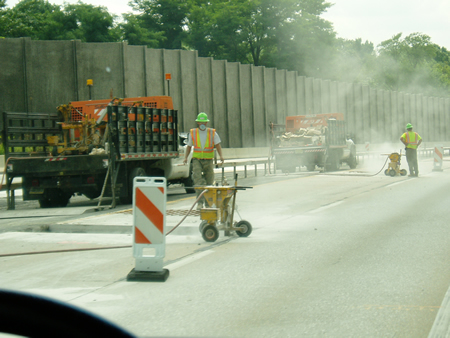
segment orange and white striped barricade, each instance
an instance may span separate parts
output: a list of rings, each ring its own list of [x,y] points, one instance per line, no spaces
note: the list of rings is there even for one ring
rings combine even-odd
[[[163,259],[165,256],[165,239],[167,187],[166,179],[162,177],[135,177],[133,184],[133,255],[135,258],[135,267],[127,276],[127,281],[166,281],[169,276],[169,270],[163,268]]]
[[[443,171],[442,167],[443,165],[443,154],[444,150],[443,149],[443,145],[436,145],[434,151],[434,164],[433,171]]]

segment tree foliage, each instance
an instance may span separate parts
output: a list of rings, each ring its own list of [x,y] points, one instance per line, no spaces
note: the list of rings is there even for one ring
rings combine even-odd
[[[0,19],[3,24],[0,27],[0,36],[13,38],[18,37],[28,37],[38,40],[58,40],[79,39],[85,42],[94,42],[117,41],[120,36],[119,32],[114,26],[114,16],[108,13],[105,7],[91,5],[80,2],[72,5],[66,4],[63,9],[58,5],[54,5],[45,0],[23,0],[11,9],[2,11]]]
[[[448,50],[433,43],[428,35],[417,33],[411,34],[405,37],[400,33],[374,47],[373,43],[359,39],[349,40],[336,38],[332,23],[325,20],[320,16],[333,5],[323,0],[131,0],[129,5],[133,12],[123,14],[121,20],[108,12],[106,8],[79,2],[75,4],[54,5],[46,0],[22,0],[12,8],[6,8],[6,0],[0,0],[0,37],[29,37],[40,40],[78,39],[85,42],[102,42],[125,41],[133,45],[144,45],[155,48],[197,50],[199,56],[294,71],[301,75],[347,82],[358,82],[382,89],[420,93],[435,96],[450,96],[450,54]]]
[[[425,34],[415,33],[409,35],[403,38],[401,32],[388,40],[382,42],[378,48],[379,55],[376,68],[376,74],[374,78],[377,85],[386,89],[416,93],[448,95],[448,89],[450,84],[448,74],[446,71],[450,65],[448,52],[431,42],[431,38]]]

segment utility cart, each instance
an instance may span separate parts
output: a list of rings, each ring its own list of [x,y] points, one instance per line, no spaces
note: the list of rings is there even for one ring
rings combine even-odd
[[[401,152],[399,153],[392,153],[387,156],[390,161],[388,168],[385,171],[385,175],[387,175],[393,177],[397,175],[405,176],[408,172],[404,169],[400,169],[401,161],[401,156],[402,156]]]
[[[228,185],[218,185],[195,187],[195,189],[204,191],[203,195],[206,201],[207,207],[200,209],[200,215],[201,223],[199,229],[204,240],[208,242],[215,242],[219,236],[219,230],[224,230],[225,236],[230,236],[234,232],[241,237],[248,237],[252,231],[252,227],[250,222],[241,219],[239,222],[234,222],[233,217],[236,206],[236,195],[238,190],[242,190],[251,189],[252,187],[237,186],[237,176],[236,178],[234,186]]]

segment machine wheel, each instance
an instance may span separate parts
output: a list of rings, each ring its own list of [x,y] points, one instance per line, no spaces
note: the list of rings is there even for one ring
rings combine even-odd
[[[219,235],[219,230],[213,225],[207,225],[203,228],[202,233],[202,235],[203,239],[207,242],[214,242],[218,239]]]
[[[390,169],[389,174],[391,177],[397,176],[396,175],[396,171],[394,169]]]
[[[400,172],[401,176],[406,176],[407,174],[407,173],[406,169],[401,169]]]
[[[386,169],[384,172],[387,177],[389,174],[389,169]]]
[[[195,193],[195,189],[193,187],[194,184],[193,179],[193,173],[192,164],[190,164],[189,173],[189,177],[188,177],[183,180],[183,185],[184,183],[186,193],[190,194]],[[187,187],[189,188],[186,188]]]
[[[240,220],[242,221],[237,222],[235,226],[236,227],[241,227],[245,230],[236,230],[237,235],[240,237],[247,237],[251,234],[252,230],[252,226],[251,225],[248,221],[244,220]]]
[[[200,233],[202,233],[204,228],[208,223],[206,220],[203,220],[200,224],[199,229]]]

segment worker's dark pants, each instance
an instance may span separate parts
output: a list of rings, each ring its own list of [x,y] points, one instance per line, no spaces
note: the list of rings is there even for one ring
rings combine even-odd
[[[193,158],[192,164],[193,168],[193,176],[194,186],[212,185],[214,181],[214,160],[212,159],[208,160]],[[202,204],[206,202],[203,196],[199,203]],[[196,190],[197,197],[200,195],[201,191],[197,189]]]
[[[409,167],[410,175],[414,176],[418,176],[419,171],[418,168],[417,149],[406,148],[406,156],[408,164]]]

